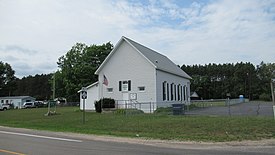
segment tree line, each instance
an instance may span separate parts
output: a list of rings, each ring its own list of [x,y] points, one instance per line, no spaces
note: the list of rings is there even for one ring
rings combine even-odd
[[[113,50],[113,45],[109,42],[101,45],[87,45],[83,43],[77,43],[64,55],[58,58],[57,64],[59,69],[55,73],[30,76],[24,77],[20,79],[14,76],[15,72],[8,63],[0,62],[0,96],[21,96],[25,95],[32,96],[40,100],[47,100],[53,98],[53,90],[55,93],[55,97],[65,97],[69,101],[79,101],[79,94],[77,93],[83,86],[87,86],[97,81],[98,77],[94,73],[107,56]],[[201,99],[218,99],[225,98],[229,92],[232,98],[236,98],[242,95],[252,100],[259,99],[266,100],[270,100],[270,82],[271,78],[275,78],[275,63],[265,63],[263,62],[256,66],[248,62],[245,63],[241,62],[236,64],[230,63],[218,64],[212,63],[204,65],[182,65],[181,68],[192,77],[191,84],[191,92],[197,92]]]
[[[15,72],[9,64],[4,62],[0,61],[0,96],[30,96],[34,97],[38,100],[48,100],[53,98],[53,96],[58,97],[65,97],[69,101],[75,102],[80,100],[77,92],[83,87],[89,85],[92,83],[97,81],[97,75],[93,74],[111,51],[113,49],[113,45],[109,42],[106,43],[101,45],[87,45],[83,43],[76,43],[66,54],[62,56],[58,59],[57,64],[59,69],[54,73],[23,77],[22,79],[15,77]],[[52,94],[54,90],[55,94]]]
[[[34,97],[38,100],[45,100],[50,99],[51,95],[51,86],[49,82],[49,81],[52,76],[51,74],[44,74],[32,76],[23,77],[22,79],[15,77],[15,72],[9,64],[4,62],[0,61],[0,96],[30,96]]]
[[[270,100],[271,98],[270,83],[272,78],[275,78],[275,63],[267,63],[261,62],[260,65],[255,66],[248,62],[245,63],[242,62],[234,64],[233,63],[219,64],[212,63],[204,65],[184,65],[180,67],[192,77],[191,84],[191,91],[197,93],[201,98],[206,99],[217,99],[226,98],[229,93],[231,98],[238,98],[240,94],[251,100],[261,99],[262,100]]]

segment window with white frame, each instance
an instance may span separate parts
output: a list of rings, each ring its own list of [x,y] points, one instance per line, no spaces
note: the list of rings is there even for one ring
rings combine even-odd
[[[176,85],[174,85],[174,98],[175,102],[177,99],[177,94]]]
[[[131,80],[127,80],[129,81],[119,81],[119,91],[124,91],[122,92],[131,91]]]
[[[128,81],[123,81],[122,84],[122,91],[128,91]]]
[[[184,87],[180,86],[180,90],[181,94],[180,92],[181,96],[181,101],[183,101],[183,88]]]
[[[167,101],[169,101],[169,83],[167,83]]]
[[[166,99],[166,82],[165,80],[162,84],[163,96],[163,101],[167,100]]]
[[[171,93],[170,91],[171,95],[171,101],[175,100],[174,99],[174,98],[173,94],[174,96],[173,89],[173,84],[172,82],[170,87],[171,89]]]
[[[139,88],[138,86],[138,91],[143,92],[145,91],[145,86],[140,86]]]
[[[177,87],[177,92],[178,98],[177,98],[179,102],[180,100],[180,84],[178,84]]]
[[[110,93],[114,92],[113,91],[113,88],[107,88],[107,92]]]
[[[186,101],[186,86],[184,84],[183,89],[183,100]]]

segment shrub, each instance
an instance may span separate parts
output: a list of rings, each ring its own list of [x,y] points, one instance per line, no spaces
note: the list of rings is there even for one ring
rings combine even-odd
[[[189,105],[185,105],[184,108],[189,110],[200,108],[195,104],[191,104]],[[190,107],[187,107],[188,106]],[[189,108],[190,109],[188,109],[188,108]]]
[[[95,103],[95,108],[96,112],[101,113],[102,112],[101,103],[100,101],[95,101],[94,105]]]
[[[118,114],[124,114],[122,115],[126,114],[126,110],[124,109],[118,109],[113,113]]]
[[[260,95],[259,98],[260,100],[267,101],[271,101],[271,96],[268,94],[264,93]]]
[[[153,112],[158,114],[163,113],[171,113],[172,111],[172,107],[159,107],[159,109],[158,107],[156,111]]]
[[[133,109],[118,109],[113,113],[116,114],[125,115],[125,114],[129,115],[128,114],[132,115],[139,114],[143,114],[145,113],[141,110]]]
[[[100,113],[102,112],[102,108],[115,108],[115,100],[110,98],[104,98],[97,101],[95,101],[95,106],[96,112]],[[101,103],[103,103],[102,107],[101,104]]]

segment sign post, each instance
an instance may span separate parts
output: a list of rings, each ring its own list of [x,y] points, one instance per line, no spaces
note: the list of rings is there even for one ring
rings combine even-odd
[[[273,107],[274,119],[275,121],[275,94],[274,87],[275,79],[271,79],[271,91],[272,97]]]
[[[231,116],[230,102],[230,100],[231,94],[229,93],[226,94],[227,98],[228,110],[228,111],[229,116]]]
[[[87,88],[86,87],[82,87],[81,94],[81,95],[83,102],[83,124],[85,124],[85,101],[87,98]]]

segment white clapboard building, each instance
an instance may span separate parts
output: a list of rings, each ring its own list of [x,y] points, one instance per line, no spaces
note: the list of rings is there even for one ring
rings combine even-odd
[[[34,97],[28,96],[8,96],[6,97],[0,97],[0,103],[3,104],[9,104],[13,105],[15,109],[19,109],[23,108],[23,104],[26,102],[34,102],[36,99]]]
[[[95,72],[98,76],[98,82],[92,84],[87,87],[88,96],[85,103],[85,109],[90,110],[95,110],[94,101],[103,97],[106,98],[111,98],[115,99],[118,107],[123,108],[137,108],[142,110],[145,112],[153,112],[158,107],[163,107],[170,106],[174,103],[179,103],[188,104],[190,101],[190,81],[191,77],[187,74],[179,67],[173,63],[170,59],[163,55],[130,39],[123,36],[115,46],[114,48],[100,66]],[[80,94],[80,109],[83,109],[83,101]]]

